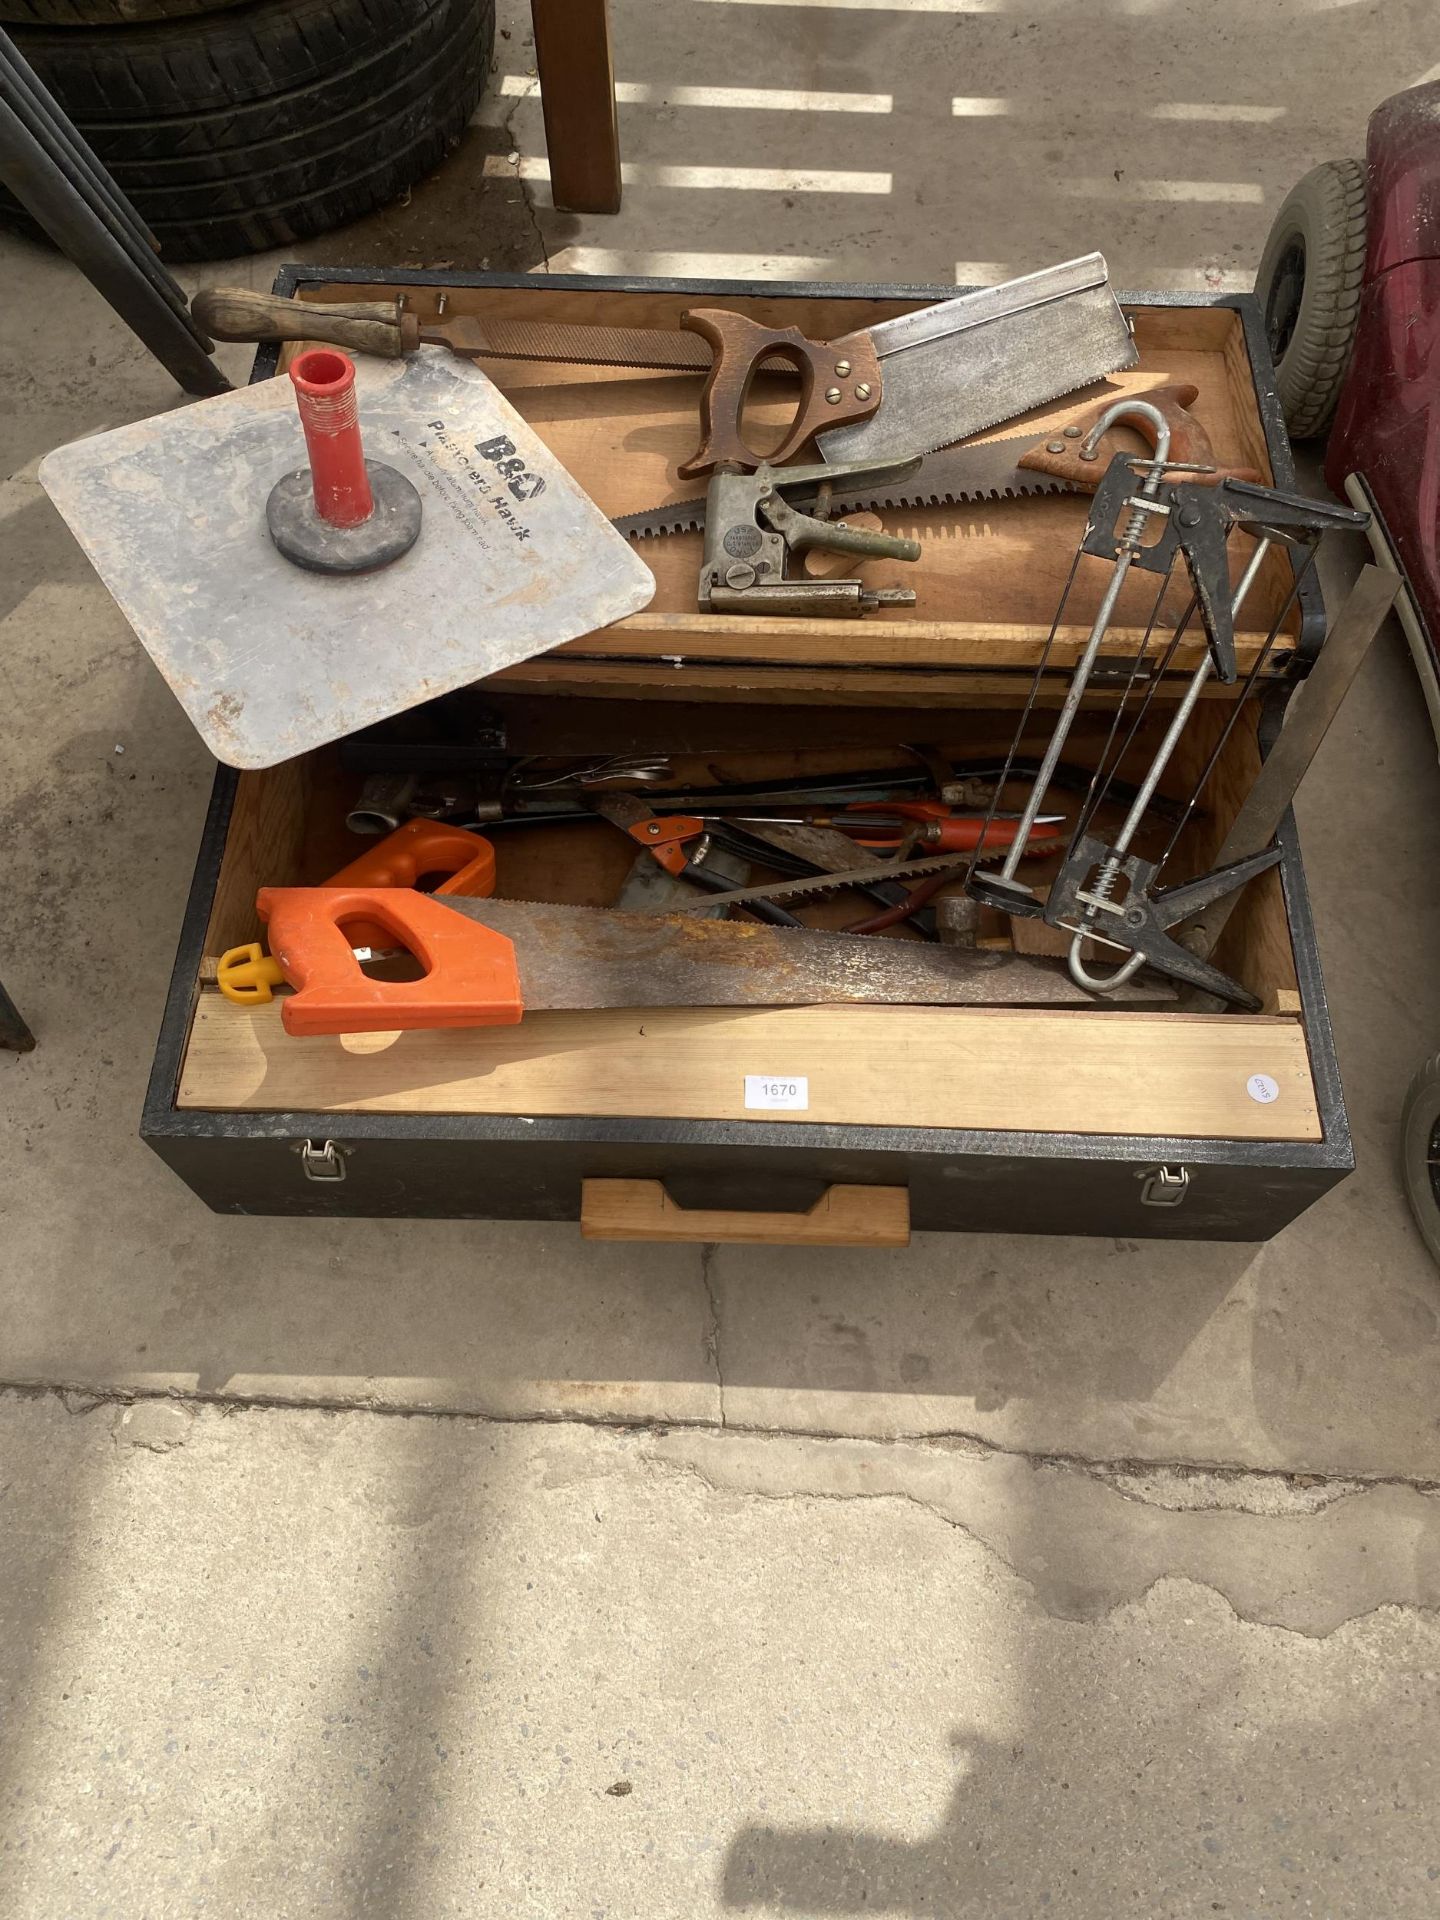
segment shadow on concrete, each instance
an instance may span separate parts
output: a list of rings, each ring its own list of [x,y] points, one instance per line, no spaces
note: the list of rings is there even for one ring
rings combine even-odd
[[[742,1911],[778,1910],[828,1916],[899,1913],[925,1920],[952,1920],[961,1912],[981,1913],[1009,1876],[1007,1863],[988,1854],[983,1839],[994,1794],[1012,1779],[1025,1748],[1003,1750],[991,1742],[966,1738],[958,1731],[951,1737],[959,1761],[967,1762],[943,1817],[930,1838],[912,1841],[837,1825],[789,1830],[760,1825],[744,1828],[733,1837],[725,1857],[721,1892],[725,1906]]]
[[[396,201],[360,219],[309,240],[286,256],[333,265],[403,267],[442,270],[514,272],[544,271],[550,254],[569,243],[579,226],[574,218],[549,211],[543,232],[522,183],[506,164],[512,141],[505,127],[472,123],[447,161]]]
[[[618,219],[585,221],[574,265],[591,271],[726,272],[772,277],[993,281],[1099,246],[1123,287],[1239,285],[1253,269],[1280,198],[1316,162],[1362,151],[1365,114],[1384,95],[1419,79],[1435,58],[1418,18],[1374,0],[1345,5],[1287,0],[1277,9],[1219,0],[1165,52],[1127,64],[1123,86],[1115,86],[1110,49],[1154,12],[1143,0],[1109,0],[1097,7],[1052,0],[1017,8],[994,1],[861,8],[808,1],[788,7],[685,9],[684,49],[638,4],[615,8],[625,202]],[[524,98],[511,118],[517,144],[529,156],[543,151],[538,101]],[[496,87],[524,87],[521,57],[502,49]],[[764,63],[736,58],[740,34],[763,35]],[[1276,32],[1285,32],[1285,59],[1275,60]]]

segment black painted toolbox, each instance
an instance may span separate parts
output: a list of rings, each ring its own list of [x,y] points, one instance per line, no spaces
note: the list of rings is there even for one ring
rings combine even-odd
[[[355,846],[335,839],[347,795],[336,755],[321,752],[261,774],[217,773],[142,1123],[146,1140],[211,1208],[243,1213],[574,1219],[585,1182],[660,1181],[674,1207],[705,1210],[701,1237],[760,1238],[824,1238],[824,1197],[835,1187],[905,1189],[913,1228],[1243,1239],[1270,1237],[1353,1166],[1298,844],[1287,824],[1282,869],[1251,884],[1217,957],[1265,999],[1263,1015],[883,1007],[616,1011],[538,1015],[505,1030],[299,1041],[280,1033],[277,1007],[237,1009],[206,984],[221,949],[258,936],[256,886],[317,883]],[[696,536],[664,542],[651,610],[486,682],[478,694],[520,754],[663,749],[739,778],[794,765],[817,769],[921,739],[960,757],[1008,742],[1086,515],[1080,498],[1047,498],[909,515],[934,561],[913,617],[841,622],[748,620],[695,614]],[[954,289],[801,286],[383,272],[288,267],[276,290],[348,301],[404,288],[411,307],[627,324],[665,325],[701,296],[824,336],[942,297]],[[489,369],[607,512],[652,506],[694,436],[695,380],[514,364]],[[1218,452],[1287,486],[1294,478],[1257,310],[1249,296],[1127,296],[1142,361],[1126,386],[1187,379]],[[1197,868],[1219,843],[1290,684],[1321,642],[1324,613],[1308,581],[1266,669],[1271,688],[1234,729],[1192,832]],[[624,844],[578,862],[556,830],[499,833],[502,890],[605,903],[624,869]],[[795,1116],[746,1108],[746,1075],[804,1079],[808,1104]],[[1137,620],[1128,661],[1123,623],[1096,689],[1093,737],[1142,637]],[[1225,717],[1219,699],[1202,707],[1189,752],[1203,756]],[[1290,590],[1289,561],[1272,553],[1273,577],[1256,601],[1276,609]],[[1280,1097],[1257,1102],[1246,1088],[1259,1075]],[[263,349],[255,377],[275,371],[275,350]]]

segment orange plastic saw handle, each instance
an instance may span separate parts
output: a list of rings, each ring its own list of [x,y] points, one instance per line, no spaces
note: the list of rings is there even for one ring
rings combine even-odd
[[[1092,459],[1083,459],[1080,454],[1085,435],[1114,399],[1074,423],[1083,430],[1079,435],[1067,429],[1052,433],[1022,455],[1017,466],[1062,480],[1082,490],[1093,491],[1104,476],[1114,453],[1134,451],[1127,434],[1144,441],[1146,451],[1153,455],[1157,444],[1155,426],[1141,417],[1122,422],[1122,432],[1106,434]],[[1183,477],[1197,484],[1211,485],[1229,477],[1257,484],[1264,478],[1257,469],[1224,465],[1219,462],[1205,427],[1189,410],[1200,390],[1191,383],[1176,383],[1133,396],[1159,409],[1170,428],[1169,458],[1181,465],[1215,466],[1214,475],[1192,474]]]
[[[428,896],[409,889],[347,886],[324,888],[262,888],[256,907],[268,930],[271,952],[295,992],[282,1003],[282,1021],[287,1033],[299,1036],[517,1024],[524,1013],[515,948],[509,940]],[[372,979],[363,972],[352,950],[355,923],[379,927],[381,944],[407,948],[426,970],[421,980],[398,982]]]
[[[440,894],[458,894],[473,897],[490,897],[494,893],[496,864],[492,843],[481,835],[441,822],[417,818],[405,822],[328,879],[326,886],[369,886],[391,888],[415,888],[421,879],[440,873],[448,876],[434,891]],[[354,947],[380,947],[386,943],[380,927],[359,922],[349,928]]]
[[[720,463],[751,469],[766,461],[777,466],[793,457],[815,432],[870,417],[880,405],[882,394],[880,361],[867,334],[851,334],[842,347],[811,339],[793,327],[775,330],[729,310],[695,309],[681,314],[680,325],[703,336],[714,354],[701,399],[701,444],[695,455],[677,469],[683,479],[711,474]],[[789,361],[800,374],[801,389],[795,415],[780,445],[760,454],[746,443],[741,420],[752,382],[761,362],[771,357]]]
[[[328,879],[327,886],[358,885],[413,888],[425,876],[439,874],[448,876],[441,890],[488,897],[494,889],[495,860],[492,844],[479,834],[443,822],[415,818],[386,835]]]

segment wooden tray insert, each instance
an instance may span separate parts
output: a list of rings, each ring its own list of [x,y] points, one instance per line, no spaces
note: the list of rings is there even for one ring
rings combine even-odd
[[[864,578],[916,586],[919,603],[879,620],[801,620],[702,615],[694,607],[701,536],[677,535],[645,542],[641,550],[657,575],[657,598],[648,610],[496,677],[508,689],[554,690],[568,686],[597,695],[839,701],[853,697],[894,703],[956,695],[958,672],[971,699],[977,673],[992,676],[988,692],[1005,699],[1012,690],[999,676],[1035,666],[1088,511],[1084,498],[1049,496],[980,506],[952,506],[887,516],[887,527],[920,537],[926,551],[917,564],[871,563]],[[673,469],[696,444],[699,376],[682,373],[618,376],[610,370],[491,360],[482,364],[606,513],[623,514],[703,493],[703,484],[676,482]],[[1272,475],[1239,315],[1230,309],[1129,308],[1141,354],[1139,369],[996,429],[992,438],[1043,432],[1107,397],[1186,380],[1200,388],[1195,407],[1221,458]],[[641,326],[673,325],[695,297],[653,290],[578,292],[539,288],[449,290],[446,313]],[[726,298],[763,321],[829,336],[924,303],[826,298]],[[1241,622],[1237,652],[1245,669],[1290,589],[1290,564],[1278,551],[1268,558]],[[1051,660],[1058,671],[1074,661],[1110,568],[1087,560]],[[1157,585],[1152,575],[1131,582],[1106,649],[1114,658],[1131,658],[1140,644]],[[306,298],[393,298],[393,286],[307,287]],[[433,313],[437,290],[416,288],[406,301],[421,316]],[[1199,639],[1178,649],[1173,669],[1181,673],[1199,658]],[[1157,658],[1169,638],[1162,618],[1147,651]],[[1293,648],[1281,642],[1270,657],[1273,671],[1283,670]],[[1166,602],[1172,624],[1187,596],[1176,586]],[[1247,542],[1236,538],[1233,560],[1237,574]],[[779,400],[767,403],[778,422],[789,410]]]
[[[283,1035],[277,1005],[243,1010],[200,988],[177,1102],[183,1109],[619,1115],[760,1121],[743,1107],[743,1074],[806,1074],[811,1088],[806,1121],[835,1123],[1294,1140],[1321,1138],[1302,1022],[1289,1010],[1281,1017],[848,1006],[762,1010],[630,1010],[534,1015],[515,1029],[303,1040]],[[254,895],[259,884],[316,884],[355,850],[341,823],[354,787],[323,754],[241,777],[207,941],[207,955],[258,935]],[[591,826],[497,831],[502,893],[596,904],[612,901],[632,856],[622,835]],[[1267,874],[1251,886],[1232,920],[1218,959],[1275,1008],[1296,1008],[1296,979],[1279,877]],[[1259,761],[1251,710],[1236,727],[1198,818],[1177,854],[1177,877],[1202,868]],[[964,720],[946,715],[943,745],[957,759],[1007,743],[1009,716],[979,710]],[[1183,744],[1167,788],[1184,794],[1225,716],[1209,709]],[[726,779],[764,775],[778,766],[773,754],[708,756]],[[1080,758],[1103,737],[1104,715],[1082,716],[1069,757]],[[838,747],[800,756],[807,771],[855,759]],[[1281,1090],[1274,1102],[1256,1102],[1246,1082],[1267,1074]],[[832,917],[842,921],[854,908],[835,901]],[[642,708],[630,724],[640,734],[647,723]]]

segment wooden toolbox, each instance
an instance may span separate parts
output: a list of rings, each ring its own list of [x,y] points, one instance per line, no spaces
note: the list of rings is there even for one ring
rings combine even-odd
[[[1298,846],[1287,823],[1282,867],[1248,888],[1216,958],[1264,1000],[1263,1014],[881,1006],[615,1011],[530,1015],[516,1028],[297,1040],[282,1034],[278,1005],[240,1009],[206,984],[222,949],[258,937],[257,886],[318,883],[357,850],[342,824],[358,783],[331,749],[262,773],[217,772],[146,1105],[143,1136],[212,1208],[245,1213],[577,1218],[596,1236],[888,1243],[914,1228],[1256,1239],[1274,1234],[1353,1166]],[[1030,687],[1086,516],[1083,498],[1047,497],[889,516],[924,542],[916,607],[862,620],[762,620],[695,613],[698,535],[645,543],[659,584],[650,610],[488,680],[474,695],[518,755],[664,751],[694,783],[909,760],[917,743],[955,763],[1004,751]],[[903,311],[953,291],[388,273],[286,268],[276,290],[316,300],[380,297],[402,287],[413,309],[659,326],[703,298],[823,337]],[[487,368],[604,509],[620,515],[673,497],[672,468],[696,442],[697,378],[490,362]],[[1110,384],[1134,392],[1186,380],[1219,456],[1285,486],[1294,479],[1257,311],[1249,296],[1127,298],[1142,364]],[[1242,677],[1288,597],[1294,602],[1263,670],[1268,696],[1246,702],[1177,855],[1177,878],[1208,864],[1259,762],[1262,735],[1324,633],[1318,594],[1272,551],[1237,636]],[[613,901],[634,849],[614,830],[588,825],[497,830],[500,892],[600,906]],[[1098,755],[1124,679],[1154,671],[1177,607],[1145,632],[1154,576],[1123,605],[1066,759]],[[1055,640],[1030,750],[1039,751],[1102,584],[1098,562]],[[1234,694],[1212,690],[1165,783],[1183,795],[1220,734]],[[745,1106],[748,1076],[804,1083],[804,1106],[781,1114]],[[1155,699],[1157,726],[1199,654],[1184,641]],[[1074,399],[1030,418],[1037,429],[1077,411]],[[902,570],[881,562],[867,576],[883,585]]]

